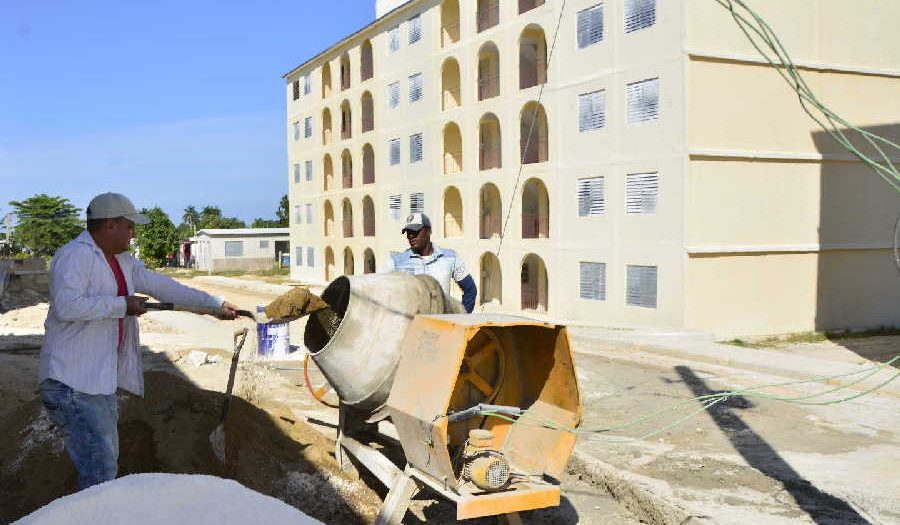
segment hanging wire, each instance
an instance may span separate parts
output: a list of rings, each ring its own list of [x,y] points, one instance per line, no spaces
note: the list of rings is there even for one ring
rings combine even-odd
[[[497,250],[495,255],[499,259],[505,235],[514,205],[518,188],[525,163],[527,153],[529,150],[544,90],[548,80],[551,62],[557,41],[558,35],[566,5],[566,0],[563,0],[560,9],[559,14],[553,36],[552,43],[547,58],[545,66],[546,70],[544,82],[540,86],[536,102],[536,106],[533,112],[525,144],[521,151],[520,162],[518,171],[506,216],[500,233]]]

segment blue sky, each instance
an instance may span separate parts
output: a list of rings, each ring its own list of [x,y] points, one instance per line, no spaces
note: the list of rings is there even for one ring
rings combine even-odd
[[[83,209],[93,195],[109,190],[127,194],[138,207],[161,206],[177,224],[185,206],[219,205],[224,214],[250,221],[256,217],[273,218],[279,197],[287,191],[288,176],[285,143],[285,86],[282,75],[374,19],[374,0],[345,0],[328,2],[265,0],[255,2],[231,0],[0,0],[0,217],[9,211],[8,202],[41,193],[64,196]]]

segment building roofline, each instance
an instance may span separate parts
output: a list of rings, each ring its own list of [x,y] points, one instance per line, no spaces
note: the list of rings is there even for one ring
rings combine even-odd
[[[343,38],[281,76],[284,78],[288,78],[335,49],[350,41],[367,30],[400,12],[406,10],[414,3],[421,0],[409,0],[395,8],[349,35]]]
[[[290,229],[288,228],[236,228],[232,229],[202,229],[198,230],[194,237],[200,236],[202,234],[210,236],[234,236],[285,235],[289,235]]]

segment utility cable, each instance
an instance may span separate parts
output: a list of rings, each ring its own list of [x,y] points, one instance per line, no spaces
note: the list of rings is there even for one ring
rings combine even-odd
[[[558,34],[566,5],[566,0],[562,1],[550,49],[547,56],[544,81],[540,86],[537,98],[528,133],[526,137],[525,145],[521,152],[519,168],[510,199],[509,207],[500,233],[497,250],[495,255],[499,259],[504,239],[508,226],[524,166],[527,154],[529,150],[539,111],[544,90],[546,86],[549,76],[551,61],[557,41]],[[548,156],[549,154],[549,141],[548,143]]]
[[[849,402],[879,390],[900,377],[900,372],[895,373],[880,383],[859,392],[838,399],[812,400],[830,394],[843,390],[860,383],[899,361],[900,354],[887,361],[844,374],[816,377],[808,379],[768,383],[735,390],[699,396],[679,402],[634,419],[626,423],[598,429],[577,429],[562,425],[544,415],[523,411],[506,410],[502,407],[485,407],[476,411],[481,415],[497,418],[526,426],[544,428],[590,437],[600,437],[604,434],[633,427],[641,423],[661,418],[664,414],[676,411],[687,405],[700,401],[700,407],[659,428],[654,429],[637,437],[609,436],[611,441],[626,441],[647,439],[668,431],[701,412],[708,410],[717,404],[737,396],[766,399],[800,405],[831,405]],[[839,385],[817,393],[791,397],[777,395],[758,391],[767,388],[794,385],[825,382],[857,375],[865,374],[850,382]]]

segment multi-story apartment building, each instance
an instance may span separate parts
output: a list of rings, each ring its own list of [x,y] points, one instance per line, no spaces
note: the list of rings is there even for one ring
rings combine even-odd
[[[407,248],[400,226],[408,213],[422,209],[433,218],[435,244],[457,250],[478,282],[480,308],[585,324],[700,329],[721,335],[757,334],[900,324],[900,278],[891,256],[892,227],[900,209],[900,198],[887,184],[835,144],[802,111],[794,94],[748,43],[727,12],[714,0],[414,0],[379,3],[377,19],[286,74],[293,278],[305,281],[328,281],[341,274],[379,271],[391,253]],[[758,0],[751,3],[768,19],[819,96],[850,121],[895,138],[900,134],[900,37],[886,21],[900,18],[900,1],[872,0],[864,2]]]

